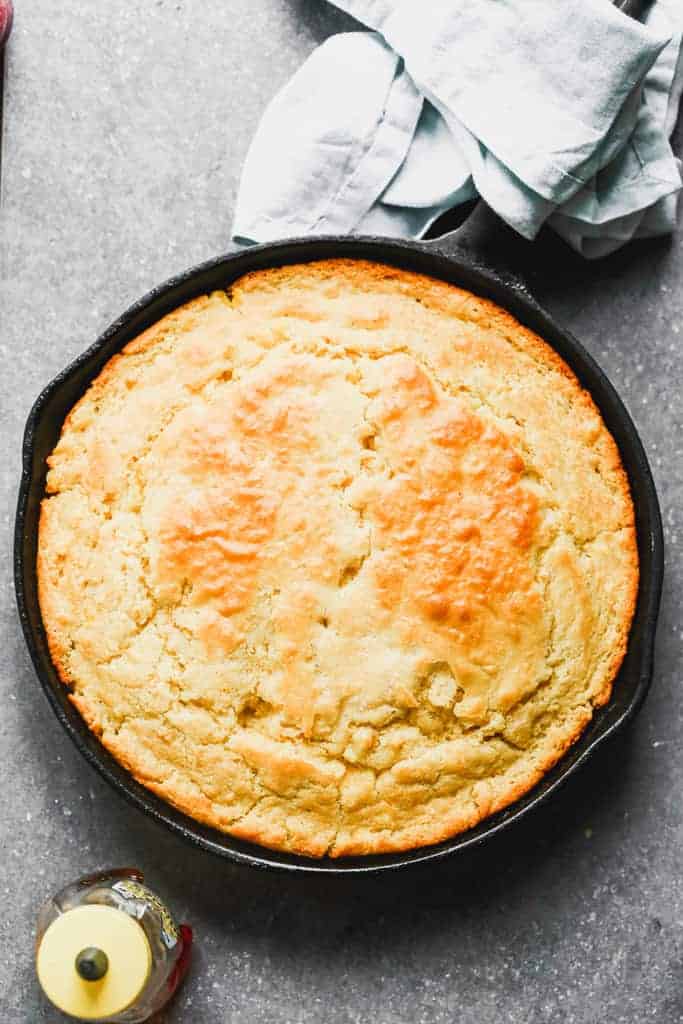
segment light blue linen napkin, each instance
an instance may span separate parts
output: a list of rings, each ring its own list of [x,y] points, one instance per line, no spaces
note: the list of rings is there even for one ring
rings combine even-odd
[[[518,233],[532,239],[545,221],[587,258],[605,255],[633,237],[672,231],[682,172],[669,144],[683,85],[683,0],[657,0],[647,11],[645,25],[632,20],[604,0],[334,0],[371,31],[339,34],[322,44],[268,105],[245,160],[232,235],[238,241],[264,241],[301,234],[368,233],[419,238],[444,211],[479,194]]]

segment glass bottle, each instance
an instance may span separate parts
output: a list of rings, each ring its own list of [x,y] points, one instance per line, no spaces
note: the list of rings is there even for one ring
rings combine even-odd
[[[88,876],[66,886],[43,905],[37,921],[36,964],[39,981],[46,995],[56,1007],[76,1019],[121,1024],[140,1024],[166,1004],[180,984],[188,969],[193,931],[186,925],[177,925],[166,905],[146,886],[141,871],[123,867]]]

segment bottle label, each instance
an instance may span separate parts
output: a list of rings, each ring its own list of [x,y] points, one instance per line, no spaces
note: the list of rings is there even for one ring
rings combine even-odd
[[[180,934],[177,926],[168,909],[156,895],[145,886],[130,880],[122,880],[115,883],[112,888],[126,898],[145,902],[158,913],[161,924],[161,938],[165,945],[170,949],[174,947],[179,940]]]

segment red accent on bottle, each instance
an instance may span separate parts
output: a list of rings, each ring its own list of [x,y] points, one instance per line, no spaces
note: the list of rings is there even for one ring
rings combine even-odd
[[[170,995],[175,992],[182,982],[190,966],[192,945],[193,941],[193,933],[192,929],[189,925],[183,924],[179,926],[180,934],[180,941],[182,945],[180,956],[173,970],[169,976],[167,983]]]
[[[0,49],[4,46],[10,34],[13,21],[13,7],[12,0],[0,0]]]

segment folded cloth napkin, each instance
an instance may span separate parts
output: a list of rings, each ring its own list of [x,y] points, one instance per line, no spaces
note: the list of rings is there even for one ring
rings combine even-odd
[[[603,0],[334,0],[337,5],[371,30],[334,35],[318,48],[267,107],[245,161],[232,234],[237,241],[264,241],[300,234],[367,233],[420,238],[441,213],[478,194],[518,233],[532,239],[546,221],[585,257],[603,256],[633,237],[667,233],[674,228],[682,170],[669,145],[683,85],[683,0],[657,0],[649,6],[642,25]]]

